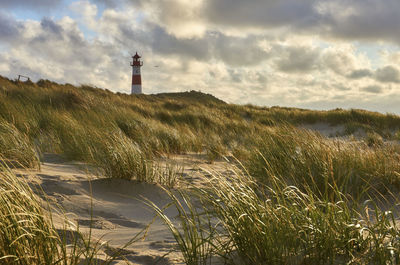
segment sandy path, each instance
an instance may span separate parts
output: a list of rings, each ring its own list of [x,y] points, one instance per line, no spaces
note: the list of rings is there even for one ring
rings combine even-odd
[[[154,219],[154,212],[142,202],[143,197],[148,198],[161,208],[170,201],[160,185],[141,183],[119,179],[107,179],[99,177],[93,169],[82,163],[68,162],[55,155],[46,154],[40,171],[16,170],[18,174],[26,176],[31,186],[37,190],[43,189],[52,205],[58,205],[65,213],[55,213],[53,218],[58,229],[65,229],[64,224],[65,216],[79,225],[81,231],[88,232],[91,225],[94,239],[101,239],[108,242],[110,249],[103,249],[99,256],[100,260],[105,253],[110,253],[111,249],[121,247],[146,227]],[[114,264],[130,264],[183,264],[179,253],[175,250],[175,240],[161,220],[157,219],[151,226],[145,239],[128,246],[124,250],[125,261],[117,260]],[[228,174],[229,163],[223,161],[207,164],[202,155],[181,155],[165,159],[160,163],[177,163],[182,169],[182,175],[184,179],[181,183],[181,189],[185,186],[185,182],[200,185],[204,182],[204,175],[207,176],[207,172],[199,168],[207,168],[222,174]],[[170,208],[166,212],[171,219],[177,215],[176,209]],[[172,251],[167,257],[163,256]]]

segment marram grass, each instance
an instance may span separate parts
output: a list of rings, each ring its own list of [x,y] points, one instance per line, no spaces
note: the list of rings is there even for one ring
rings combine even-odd
[[[233,152],[243,163],[248,173],[238,173],[230,178],[215,175],[208,187],[196,191],[207,213],[200,212],[188,201],[181,203],[182,197],[170,193],[175,206],[180,211],[179,220],[182,227],[178,229],[163,214],[162,209],[154,209],[169,226],[188,264],[208,263],[210,255],[220,255],[229,264],[399,264],[399,234],[395,212],[384,210],[377,198],[398,193],[400,169],[398,137],[400,118],[396,115],[354,110],[314,111],[290,108],[243,106],[227,104],[211,96],[196,92],[155,95],[129,96],[86,86],[76,87],[68,84],[62,85],[45,80],[35,83],[16,82],[0,77],[0,154],[9,160],[31,167],[38,166],[37,152],[57,152],[70,159],[85,161],[101,168],[107,177],[133,179],[150,182],[160,182],[168,186],[174,186],[178,171],[171,167],[164,170],[154,162],[159,156],[187,152],[205,152],[211,161]],[[65,243],[57,233],[30,189],[9,172],[3,170],[1,197],[2,220],[1,250],[2,260],[11,264],[77,264],[79,257],[93,257],[93,253],[85,254],[90,248],[76,250],[72,256],[65,251]],[[366,139],[328,139],[310,131],[296,129],[293,125],[313,123],[341,125],[345,128],[339,135],[364,132]],[[222,227],[208,226],[211,219],[217,219]]]
[[[43,209],[43,203],[36,194],[32,191],[27,183],[22,177],[17,177],[9,168],[2,166],[0,174],[0,264],[21,265],[54,265],[58,264],[62,265],[101,264],[105,265],[110,264],[117,258],[120,253],[113,253],[116,255],[108,256],[105,261],[97,259],[97,255],[100,250],[106,244],[100,239],[91,238],[90,231],[88,235],[81,233],[78,226],[71,230],[71,224],[65,224],[64,229],[56,229],[53,224],[50,210]],[[123,247],[125,247],[140,239],[141,233],[132,236],[132,240]]]
[[[169,219],[162,209],[149,202],[149,204],[164,221],[177,241],[178,246],[187,264],[213,264],[211,256],[217,256],[227,264],[266,264],[400,264],[400,231],[393,213],[387,210],[383,210],[370,200],[360,204],[336,190],[335,201],[327,200],[312,192],[316,188],[308,187],[304,193],[299,188],[289,185],[276,176],[273,186],[262,185],[250,176],[239,172],[231,178],[215,174],[208,188],[199,189],[195,187],[197,197],[182,195],[178,196],[168,191],[172,203],[179,212],[177,219]],[[201,200],[204,206],[194,206],[193,200]],[[209,231],[201,231],[203,227]]]
[[[288,124],[294,125],[318,123],[341,125],[352,129],[338,133],[345,134],[361,130],[372,135],[376,134],[373,140],[379,139],[378,135],[386,139],[394,139],[398,136],[392,134],[400,129],[400,118],[396,115],[371,112],[360,110],[349,110],[337,109],[329,111],[315,111],[291,108],[243,106],[228,104],[209,95],[194,91],[179,93],[152,95],[125,95],[87,86],[76,87],[69,84],[62,85],[46,80],[41,80],[36,83],[28,82],[17,82],[0,76],[0,120],[5,121],[27,139],[39,153],[50,152],[60,153],[70,159],[92,162],[93,155],[102,151],[101,146],[106,144],[102,138],[93,140],[93,136],[105,136],[120,130],[145,153],[153,157],[164,155],[188,152],[207,152],[209,160],[214,160],[233,151],[246,159],[246,150],[256,149],[259,143],[257,139],[272,127]],[[26,164],[23,157],[8,153],[5,158],[17,159]]]

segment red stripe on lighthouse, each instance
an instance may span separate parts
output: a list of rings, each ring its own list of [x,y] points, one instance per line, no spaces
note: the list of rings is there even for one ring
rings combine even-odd
[[[132,75],[132,85],[141,85],[141,76],[139,75]]]

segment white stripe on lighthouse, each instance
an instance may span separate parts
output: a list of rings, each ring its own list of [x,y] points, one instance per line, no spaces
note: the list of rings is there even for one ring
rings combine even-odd
[[[132,85],[131,94],[141,94],[142,92],[142,86],[140,85]]]

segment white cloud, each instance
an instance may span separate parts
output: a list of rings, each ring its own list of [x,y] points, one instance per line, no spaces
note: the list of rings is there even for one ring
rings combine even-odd
[[[98,11],[96,5],[87,0],[82,1],[73,2],[69,8],[74,12],[80,16],[80,18],[84,24],[85,25],[90,29],[94,30],[97,28],[97,24],[96,17]]]

